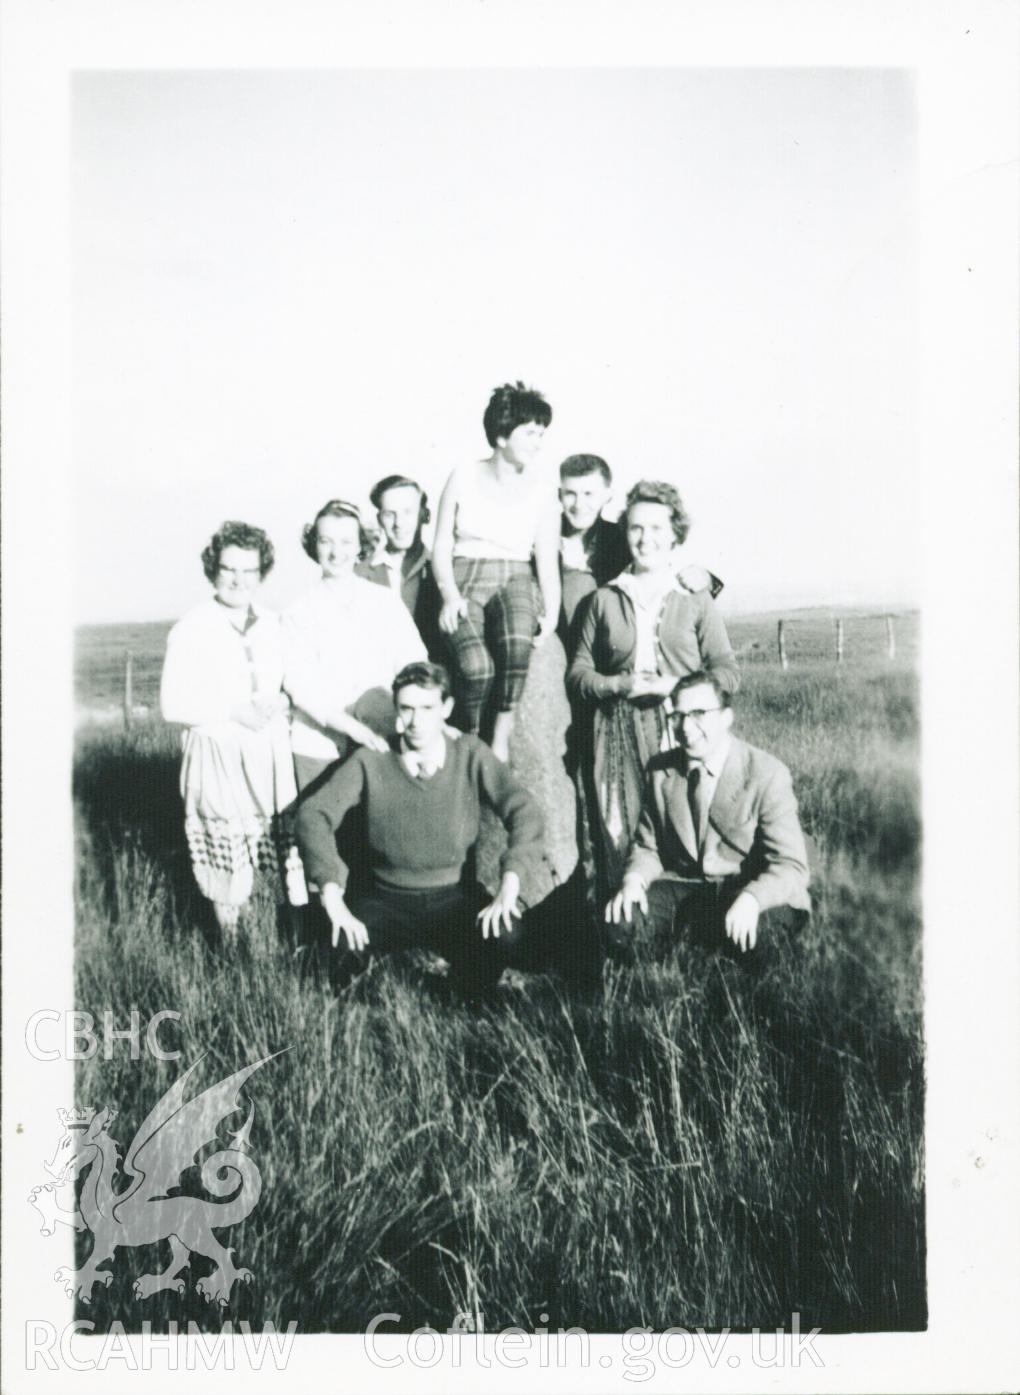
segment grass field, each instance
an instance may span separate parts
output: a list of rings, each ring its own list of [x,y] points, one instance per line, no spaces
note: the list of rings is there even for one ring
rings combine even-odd
[[[609,967],[595,985],[536,975],[481,1009],[448,1002],[415,962],[382,962],[338,998],[317,978],[300,976],[268,903],[258,902],[251,929],[235,951],[221,948],[191,882],[176,788],[177,735],[154,720],[124,730],[83,726],[73,776],[78,817],[76,1003],[94,1015],[180,1011],[180,1065],[119,1057],[82,1063],[77,1104],[119,1108],[113,1132],[123,1150],[159,1094],[205,1050],[204,1085],[257,1058],[289,1047],[250,1081],[257,1108],[251,1144],[265,1188],[250,1219],[220,1237],[256,1275],[229,1315],[312,1331],[360,1331],[378,1312],[400,1313],[400,1327],[447,1326],[457,1313],[481,1314],[486,1328],[578,1325],[592,1332],[675,1325],[789,1327],[792,1313],[827,1330],[911,1330],[925,1325],[920,958],[916,616],[898,617],[898,659],[887,661],[880,618],[846,614],[847,663],[835,666],[830,614],[788,615],[789,673],[774,661],[775,616],[732,620],[730,634],[745,656],[738,730],[790,764],[813,851],[814,920],[800,941],[779,943],[762,971],[680,944],[668,959],[631,970]],[[151,705],[165,626],[81,634],[77,700],[96,708],[119,701],[124,648],[135,651],[136,700]],[[133,1278],[163,1262],[149,1250],[118,1253],[114,1282],[84,1313],[102,1330],[113,1321],[221,1322],[193,1291],[199,1260],[185,1295],[133,1301]],[[583,925],[559,926],[560,937],[584,937]]]

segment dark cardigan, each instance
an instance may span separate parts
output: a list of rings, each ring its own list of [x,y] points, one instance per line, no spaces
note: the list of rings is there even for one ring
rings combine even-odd
[[[633,673],[637,636],[632,600],[618,587],[610,585],[599,588],[586,609],[578,634],[576,648],[567,675],[567,687],[573,696],[592,702],[622,695],[625,685],[619,677]],[[660,616],[657,638],[667,670],[679,677],[702,669],[711,671],[728,693],[737,690],[740,675],[724,624],[707,592],[690,593],[680,590],[668,593]]]

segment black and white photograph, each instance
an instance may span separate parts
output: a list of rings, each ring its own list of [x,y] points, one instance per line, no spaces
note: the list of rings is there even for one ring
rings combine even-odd
[[[466,1377],[546,1389],[1007,1389],[1018,1355],[998,1326],[1016,1297],[1016,265],[1016,15],[993,3],[952,5],[925,21],[914,6],[862,7],[865,34],[845,35],[838,6],[730,9],[739,36],[689,7],[456,4],[283,10],[212,6],[175,29],[164,5],[109,32],[60,6],[44,20],[8,4],[8,43],[26,59],[5,100],[5,1096],[5,1390],[247,1386],[447,1389]],[[991,1334],[980,1352],[959,1350],[952,1333],[981,1318]]]

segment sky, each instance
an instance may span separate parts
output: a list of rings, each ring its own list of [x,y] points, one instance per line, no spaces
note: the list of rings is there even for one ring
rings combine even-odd
[[[567,453],[597,452],[612,464],[620,496],[641,476],[677,484],[694,521],[684,556],[724,577],[729,610],[817,604],[907,605],[918,600],[915,410],[916,147],[912,77],[902,69],[541,69],[89,72],[74,75],[71,111],[71,424],[75,503],[75,621],[172,619],[206,594],[198,553],[225,517],[267,527],[279,557],[262,599],[282,607],[315,576],[299,545],[300,528],[329,497],[366,498],[373,481],[396,470],[418,477],[434,496],[455,464],[485,453],[481,416],[493,386],[520,377],[543,392],[554,409],[541,464],[552,476]]]

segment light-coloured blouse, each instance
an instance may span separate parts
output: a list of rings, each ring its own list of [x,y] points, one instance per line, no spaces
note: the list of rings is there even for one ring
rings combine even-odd
[[[294,754],[321,760],[336,760],[345,743],[328,719],[340,709],[349,711],[358,701],[370,703],[371,711],[362,710],[356,715],[383,735],[392,719],[391,681],[405,664],[427,659],[424,643],[398,592],[356,576],[342,587],[321,579],[294,602],[282,616],[285,686],[293,704],[291,737]],[[376,711],[382,720],[372,718]]]
[[[458,474],[453,557],[527,561],[531,558],[541,520],[547,511],[555,505],[555,498],[548,480],[538,470],[527,470],[515,479],[501,483],[496,480],[487,462],[482,461],[463,468]]]

